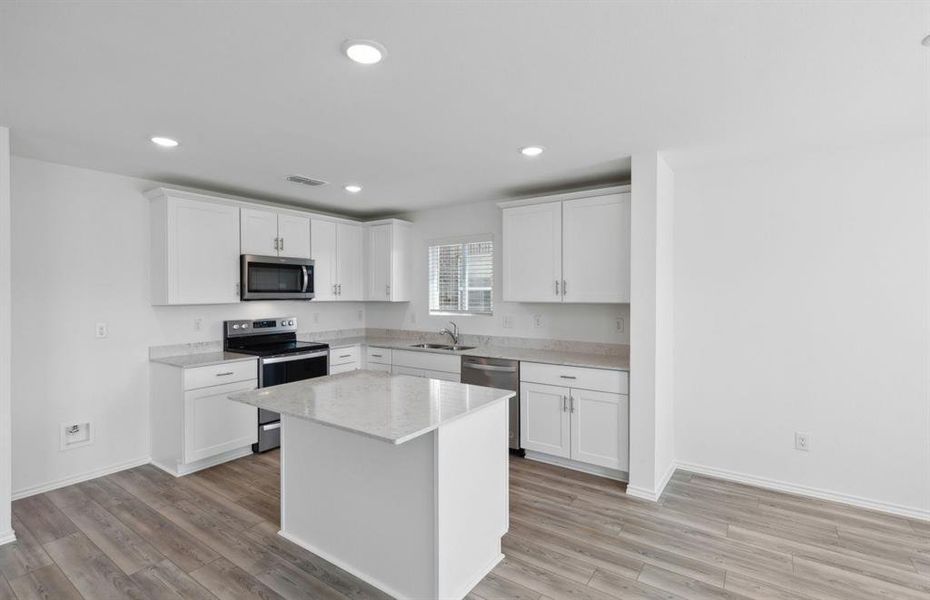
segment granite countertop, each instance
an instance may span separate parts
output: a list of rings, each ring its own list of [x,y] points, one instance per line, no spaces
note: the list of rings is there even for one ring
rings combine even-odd
[[[347,373],[306,380],[230,395],[231,400],[363,435],[397,445],[409,441],[478,410],[514,396],[513,391],[372,371],[354,371]]]
[[[181,355],[154,358],[150,358],[150,361],[169,365],[182,368],[192,368],[216,365],[226,363],[257,360],[256,356],[230,352],[218,351],[220,352],[203,352]]]
[[[469,350],[456,351],[410,347],[417,341],[409,339],[358,336],[329,340],[316,340],[328,344],[333,348],[341,348],[359,344],[368,346],[401,350],[493,358],[498,358],[522,361],[536,362],[564,366],[572,366],[630,371],[629,357],[624,355],[589,353],[555,350],[550,350],[491,345],[479,346]]]

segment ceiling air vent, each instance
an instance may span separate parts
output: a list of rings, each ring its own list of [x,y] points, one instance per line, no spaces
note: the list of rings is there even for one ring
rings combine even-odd
[[[286,180],[291,182],[309,186],[319,186],[324,185],[328,182],[321,180],[314,179],[300,175],[292,175],[286,177]]]

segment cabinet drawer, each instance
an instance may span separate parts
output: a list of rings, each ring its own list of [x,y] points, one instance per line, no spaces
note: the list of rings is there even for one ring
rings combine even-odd
[[[460,375],[456,373],[426,369],[421,369],[399,366],[395,366],[391,368],[394,375],[406,375],[430,379],[434,379],[447,381],[460,382]]]
[[[358,363],[345,363],[337,365],[331,365],[330,368],[329,374],[332,375],[354,371],[359,369]]]
[[[568,387],[624,394],[628,394],[628,373],[624,371],[562,366],[548,364],[528,362],[521,362],[521,381]]]
[[[390,364],[372,363],[370,361],[366,368],[366,369],[372,371],[377,371],[391,373],[392,371],[392,367]]]
[[[392,351],[392,365],[397,366],[459,374],[461,369],[461,357],[454,354],[443,354],[424,352],[397,350]]]
[[[249,380],[257,380],[258,376],[257,365],[257,360],[249,360],[208,366],[185,369],[184,374],[184,389],[189,390]]]
[[[360,346],[354,346],[332,349],[330,351],[330,366],[334,366],[338,365],[356,363],[360,362]]]
[[[392,350],[390,349],[375,347],[367,347],[367,363],[385,364],[389,365],[392,364]]]

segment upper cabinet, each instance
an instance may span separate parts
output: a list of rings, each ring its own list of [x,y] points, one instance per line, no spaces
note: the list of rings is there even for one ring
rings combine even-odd
[[[368,281],[366,299],[387,302],[410,302],[410,222],[394,219],[385,219],[366,224],[368,257]]]
[[[373,301],[405,302],[410,300],[409,282],[410,258],[410,223],[395,219],[387,219],[366,224],[367,240],[368,273],[366,299]]]
[[[241,254],[298,258],[311,258],[310,218],[308,217],[281,212],[251,208],[241,208]]]
[[[314,261],[315,299],[319,301],[339,300],[344,301],[364,301],[364,244],[363,227],[359,224],[337,222],[313,218],[311,222],[311,255]]]
[[[630,193],[623,192],[577,197],[554,201],[543,198],[537,203],[516,205],[504,204],[503,212],[503,300],[518,302],[611,303],[628,303],[630,299]]]
[[[152,305],[213,304],[239,302],[239,208],[235,205],[202,200],[195,195],[178,193],[170,190],[159,189],[149,193],[152,231],[151,244],[151,283]]]

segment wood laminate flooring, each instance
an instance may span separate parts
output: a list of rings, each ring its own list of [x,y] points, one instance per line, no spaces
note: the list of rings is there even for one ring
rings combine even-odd
[[[782,600],[930,599],[930,524],[820,501],[767,491],[678,471],[657,505],[626,497],[623,484],[514,457],[511,461],[511,528],[503,542],[506,558],[469,594],[469,600],[753,599]],[[278,454],[274,452],[248,457],[175,480],[150,464],[13,502],[17,542],[0,547],[0,600],[65,599],[167,599],[386,598],[383,593],[276,535],[279,512]]]

